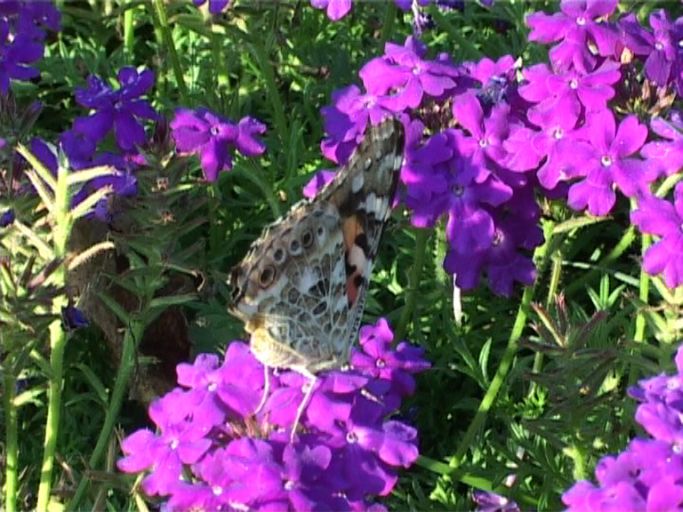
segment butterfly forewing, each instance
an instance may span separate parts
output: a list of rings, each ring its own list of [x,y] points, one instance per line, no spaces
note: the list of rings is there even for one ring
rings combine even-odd
[[[369,130],[361,144],[331,182],[313,200],[296,203],[286,216],[267,227],[244,259],[232,272],[233,301],[229,310],[245,322],[247,331],[252,334],[251,345],[255,356],[267,366],[289,368],[308,373],[343,364],[359,327],[372,265],[384,227],[388,218],[402,160],[403,142],[403,127],[399,121],[389,120]]]

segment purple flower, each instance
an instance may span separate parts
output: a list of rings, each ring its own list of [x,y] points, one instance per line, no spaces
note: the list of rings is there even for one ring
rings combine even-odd
[[[303,188],[303,195],[307,198],[311,199],[317,195],[328,183],[332,181],[337,172],[329,170],[322,170],[315,173],[315,174]]]
[[[401,112],[408,108],[418,108],[425,97],[442,98],[455,90],[458,86],[457,80],[461,74],[459,70],[449,62],[437,60],[423,60],[426,50],[424,45],[410,35],[403,46],[392,43],[386,43],[384,56],[372,59],[363,66],[359,73],[365,87],[370,94],[384,97],[382,104],[386,108],[394,112]]]
[[[624,40],[627,47],[635,54],[645,58],[644,70],[647,78],[659,86],[665,86],[669,84],[673,76],[680,71],[681,49],[679,44],[683,39],[683,20],[670,21],[666,12],[662,8],[650,13],[649,21],[652,32],[643,29],[632,14],[619,21],[624,34]]]
[[[152,404],[149,415],[158,427],[158,433],[139,429],[122,442],[124,456],[117,464],[125,472],[147,472],[141,487],[147,494],[163,496],[166,509],[183,508],[275,510],[384,510],[367,502],[371,495],[387,495],[397,483],[397,468],[410,466],[417,459],[416,429],[397,421],[388,419],[400,402],[400,398],[413,391],[414,383],[410,375],[428,367],[419,349],[402,342],[394,352],[387,345],[394,335],[385,320],[364,328],[362,334],[365,357],[354,351],[359,367],[345,371],[324,372],[318,375],[311,399],[292,443],[289,431],[309,380],[294,371],[270,376],[271,393],[262,411],[253,414],[263,391],[263,368],[244,343],[230,343],[222,365],[214,355],[200,355],[194,363],[178,365],[178,378],[184,389],[178,388]]]
[[[677,373],[671,376],[661,375],[639,382],[637,386],[630,389],[629,394],[641,402],[637,409],[636,419],[652,437],[646,439],[634,438],[623,452],[615,456],[604,456],[597,465],[595,471],[597,486],[587,481],[579,481],[561,497],[569,511],[596,510],[676,510],[683,501],[683,459],[681,418],[683,399],[681,374],[683,370],[683,349],[679,347],[676,357]]]
[[[459,124],[469,132],[469,137],[463,136],[458,138],[458,147],[461,155],[467,159],[478,181],[483,181],[495,168],[492,164],[502,163],[507,155],[502,143],[508,134],[508,121],[509,107],[504,104],[497,105],[491,111],[490,115],[485,117],[484,112],[478,99],[471,92],[455,97],[453,104],[453,114]]]
[[[644,161],[632,157],[642,146],[646,139],[648,132],[647,127],[640,124],[635,116],[628,116],[617,126],[612,111],[607,110],[594,114],[587,120],[586,125],[582,130],[583,137],[591,143],[576,143],[574,159],[582,165],[576,167],[583,178],[569,188],[568,203],[575,211],[587,208],[590,213],[597,216],[605,215],[610,212],[616,200],[615,185],[621,192],[630,197],[646,190],[648,185],[657,175],[656,169],[649,168]]]
[[[209,13],[213,14],[217,14],[221,12],[226,9],[230,5],[231,0],[208,0],[208,7]],[[207,0],[193,0],[193,4],[198,7],[206,3]]]
[[[473,492],[473,500],[477,505],[476,512],[520,512],[519,506],[514,502],[503,496],[497,494],[493,492],[477,490]]]
[[[337,91],[332,94],[332,106],[326,106],[321,109],[324,120],[324,126],[327,136],[321,143],[321,149],[325,157],[339,164],[344,164],[353,151],[362,140],[368,124],[377,125],[393,113],[384,106],[384,97],[367,93],[363,94],[357,86],[353,85]]]
[[[670,121],[666,121],[660,117],[656,117],[651,120],[650,125],[652,131],[668,141],[656,140],[648,143],[644,145],[641,151],[641,155],[646,158],[648,166],[654,167],[661,173],[668,176],[677,173],[683,166],[683,121],[679,112],[672,112],[670,115]]]
[[[673,289],[683,283],[683,233],[681,229],[683,222],[683,184],[678,184],[675,189],[673,203],[651,195],[643,195],[638,202],[638,209],[631,213],[631,222],[639,228],[642,232],[658,236],[659,240],[647,249],[644,256],[643,267],[645,271],[652,275],[662,274],[666,285]]]
[[[76,87],[75,96],[76,100],[81,106],[95,110],[92,114],[86,117],[77,118],[73,128],[82,134],[86,134],[95,142],[99,142],[113,129],[117,143],[122,150],[131,151],[145,143],[146,139],[144,128],[141,123],[140,119],[155,120],[160,119],[147,100],[140,99],[154,84],[154,74],[150,69],[139,72],[134,67],[125,67],[120,69],[117,75],[120,86],[116,91],[109,86],[99,77],[92,75],[88,78],[88,88]]]
[[[0,18],[0,94],[8,94],[11,79],[26,81],[39,76],[39,71],[30,65],[42,58],[44,50],[42,40],[36,40],[34,33],[19,32],[13,34],[10,22],[7,18]]]
[[[587,73],[574,70],[559,73],[555,73],[545,64],[538,64],[524,70],[524,76],[527,83],[519,88],[519,94],[528,101],[537,104],[529,111],[537,114],[549,113],[558,116],[568,115],[577,116],[582,112],[582,107],[589,112],[605,110],[608,100],[614,97],[615,92],[612,86],[620,80],[620,73],[616,64],[608,61],[595,70]]]
[[[4,228],[13,223],[16,217],[13,209],[7,209],[1,214],[0,215],[0,228]]]
[[[557,69],[564,70],[573,67],[582,72],[592,70],[597,60],[595,55],[590,49],[590,45],[595,45],[598,54],[602,56],[609,56],[613,54],[618,40],[618,33],[614,27],[604,20],[615,10],[618,0],[562,0],[560,4],[560,12],[550,15],[540,12],[533,13],[527,17],[526,21],[531,30],[528,40],[543,43],[560,42],[550,50],[550,60]]]
[[[311,0],[311,4],[314,8],[321,9],[325,9],[329,19],[333,21],[337,21],[347,15],[350,11],[352,7],[352,0]]]
[[[62,319],[65,329],[69,331],[86,327],[90,324],[89,323],[84,313],[79,309],[72,305],[69,305],[62,308]]]
[[[232,151],[236,149],[246,156],[254,156],[265,152],[265,147],[257,136],[265,132],[265,126],[255,119],[248,117],[243,118],[237,125],[230,121],[204,108],[192,110],[182,108],[177,110],[175,116],[170,125],[178,152],[182,154],[199,154],[204,177],[211,182],[216,180],[220,171],[232,169]]]

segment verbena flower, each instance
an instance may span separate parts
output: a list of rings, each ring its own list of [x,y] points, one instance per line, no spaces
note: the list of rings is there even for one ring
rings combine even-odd
[[[613,112],[606,110],[591,115],[582,130],[586,143],[575,145],[575,160],[582,163],[577,168],[583,178],[569,188],[568,203],[575,210],[587,209],[593,215],[605,215],[611,211],[616,201],[615,187],[629,197],[646,190],[649,183],[657,177],[657,170],[647,166],[645,161],[633,157],[646,141],[648,129],[639,123],[635,116],[627,116],[617,127]]]
[[[74,129],[85,135],[96,143],[102,140],[113,129],[117,144],[124,151],[132,151],[146,142],[146,136],[141,120],[158,120],[159,116],[151,106],[148,101],[140,98],[149,91],[154,84],[154,73],[150,70],[143,70],[139,72],[134,67],[124,67],[119,70],[117,77],[120,85],[119,89],[114,89],[105,83],[100,77],[92,75],[88,78],[88,88],[78,87],[75,91],[75,98],[78,104],[94,111],[90,116],[77,118],[74,123]]]
[[[13,223],[16,218],[15,214],[13,209],[7,209],[0,214],[0,228],[4,228]]]
[[[669,288],[676,288],[683,283],[683,232],[681,228],[683,224],[683,184],[678,183],[674,191],[673,203],[651,195],[645,195],[638,199],[638,209],[631,213],[631,222],[635,225],[644,233],[655,235],[660,238],[647,249],[644,256],[643,265],[644,270],[652,275],[662,274],[664,281]]]
[[[683,433],[680,418],[683,413],[683,348],[679,347],[675,358],[677,373],[670,375],[664,374],[641,381],[629,390],[629,394],[640,402],[635,415],[636,420],[645,430],[650,437],[633,439],[622,453],[615,456],[606,456],[601,459],[595,469],[597,485],[587,481],[578,482],[563,494],[562,499],[569,511],[602,510],[674,510],[680,507],[683,497]]]
[[[338,21],[347,15],[352,9],[354,0],[310,0],[310,5],[317,9],[325,10],[329,19],[333,21]],[[394,0],[395,5],[400,9],[404,11],[410,10],[413,3],[415,1],[420,5],[425,5],[432,0]]]
[[[309,404],[300,423],[301,429],[291,444],[289,433],[308,380],[299,374],[290,371],[270,376],[271,393],[261,411],[254,413],[264,388],[263,368],[243,342],[229,344],[223,363],[214,355],[200,355],[194,364],[178,365],[180,387],[154,402],[148,411],[158,431],[140,430],[127,437],[122,444],[124,456],[117,465],[124,472],[147,472],[141,486],[145,493],[163,497],[166,509],[208,508],[212,510],[288,510],[363,510],[370,507],[370,497],[389,494],[397,481],[397,468],[410,466],[417,458],[416,429],[388,417],[404,398],[415,390],[412,374],[430,367],[422,358],[422,350],[402,342],[395,350],[389,348],[394,336],[385,320],[381,320],[375,325],[361,328],[361,350],[353,350],[350,370],[324,372],[319,375]]]
[[[208,9],[211,14],[217,14],[228,8],[230,4],[231,0],[208,0],[208,4]],[[198,7],[204,5],[207,1],[207,0],[192,0],[194,5]]]
[[[215,181],[220,171],[232,169],[232,153],[235,149],[246,156],[255,156],[261,154],[265,151],[265,146],[257,137],[265,132],[265,125],[250,117],[242,118],[237,124],[205,108],[200,108],[193,110],[182,108],[177,110],[173,119],[170,124],[171,130],[178,152],[182,154],[199,154],[204,177],[209,181]]]
[[[617,5],[618,0],[562,0],[560,4],[560,12],[549,15],[542,12],[537,12],[527,16],[526,23],[531,29],[528,40],[543,43],[559,42],[549,52],[550,59],[556,69],[563,70],[573,67],[582,72],[589,71],[594,67],[597,61],[596,55],[607,56],[613,55],[618,38],[618,32],[613,25],[604,20],[613,13]]]
[[[484,491],[478,490],[473,492],[473,501],[478,505],[474,512],[520,512],[520,507],[513,501],[505,497],[489,491]]]
[[[624,44],[636,55],[645,59],[644,66],[644,71],[647,78],[659,86],[667,86],[674,78],[678,84],[681,79],[678,75],[682,69],[683,61],[683,49],[680,44],[683,40],[683,19],[679,18],[672,23],[664,9],[657,9],[649,15],[649,22],[652,32],[644,29],[633,15],[629,15],[618,22],[624,34]]]
[[[61,29],[60,14],[52,2],[16,1],[5,1],[0,7],[0,93],[7,94],[10,87],[10,80],[28,81],[39,76],[39,71],[34,66],[36,62],[42,58],[44,50],[45,30],[57,31]]]
[[[669,121],[665,120],[660,117],[653,118],[650,122],[651,131],[666,140],[654,140],[644,145],[641,151],[641,155],[646,158],[647,165],[656,168],[658,172],[668,176],[679,172],[683,166],[683,120],[679,111],[670,112]]]

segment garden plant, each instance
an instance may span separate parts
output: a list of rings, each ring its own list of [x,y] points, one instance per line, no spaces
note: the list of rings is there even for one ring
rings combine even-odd
[[[641,0],[0,0],[0,452],[1,510],[300,510],[573,510],[665,511],[683,509],[683,320],[683,2]],[[391,119],[400,127],[402,152],[398,183],[367,289],[365,312],[347,362],[311,377],[291,368],[263,367],[241,322],[227,312],[235,293],[229,275],[264,229],[304,197],[313,201],[376,128]]]

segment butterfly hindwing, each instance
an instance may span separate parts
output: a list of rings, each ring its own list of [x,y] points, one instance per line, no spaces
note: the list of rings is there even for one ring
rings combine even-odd
[[[251,345],[256,357],[268,366],[290,368],[312,373],[324,368],[342,364],[356,335],[362,314],[367,286],[381,236],[388,218],[402,160],[403,140],[403,126],[398,121],[389,120],[368,130],[364,140],[331,182],[314,199],[297,202],[286,216],[267,227],[243,260],[232,272],[233,300],[229,310],[243,320],[252,336]]]

